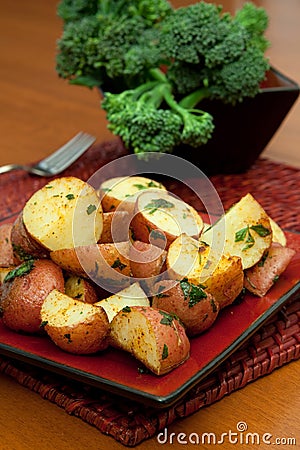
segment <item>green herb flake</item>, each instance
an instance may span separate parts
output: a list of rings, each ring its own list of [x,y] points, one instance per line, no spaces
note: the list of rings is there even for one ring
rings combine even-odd
[[[160,323],[168,326],[172,326],[173,321],[174,317],[173,315],[161,310],[159,310],[160,314],[163,316],[160,322]]]
[[[68,200],[72,200],[76,198],[75,197],[74,194],[70,193],[72,194],[67,194],[66,197]]]
[[[271,232],[269,229],[260,224],[256,225],[254,225],[245,227],[235,233],[235,242],[245,242],[246,245],[242,248],[242,252],[250,248],[255,244],[255,240],[251,232],[252,231],[253,231],[259,235],[260,237],[264,237],[268,236]]]
[[[96,206],[91,204],[91,205],[88,206],[86,212],[87,210],[87,214],[89,215],[93,213],[96,209]]]
[[[265,263],[266,259],[267,260],[269,253],[267,250],[263,255],[261,259],[258,263],[258,267],[263,267]]]
[[[184,295],[184,300],[185,300],[189,299],[188,304],[189,308],[193,307],[194,306],[200,301],[205,298],[207,298],[207,295],[204,290],[204,286],[200,284],[198,285],[193,284],[188,282],[186,278],[181,281],[180,282],[180,286]]]
[[[168,350],[168,346],[165,344],[164,343],[162,354],[162,360],[163,360],[167,358],[169,354]]]
[[[25,275],[29,273],[34,267],[34,261],[35,260],[31,259],[24,262],[19,266],[13,269],[9,272],[7,274],[4,279],[4,282],[9,281],[11,281],[17,277],[20,277]]]
[[[249,228],[254,231],[261,237],[265,237],[271,234],[271,230],[267,228],[260,224],[256,225],[254,225]]]
[[[129,313],[131,312],[131,308],[128,306],[126,306],[122,308],[122,312]]]
[[[46,320],[44,321],[42,321],[40,325],[40,328],[44,328],[48,323],[48,321]]]
[[[111,267],[115,269],[115,268],[119,268],[122,271],[125,267],[126,269],[127,265],[122,263],[118,257],[113,263],[111,266]]]
[[[174,207],[175,206],[174,203],[168,201],[162,198],[158,198],[160,199],[152,199],[145,207],[146,210],[150,210],[149,213],[150,214],[154,214],[157,210],[161,208],[165,209],[169,209]]]

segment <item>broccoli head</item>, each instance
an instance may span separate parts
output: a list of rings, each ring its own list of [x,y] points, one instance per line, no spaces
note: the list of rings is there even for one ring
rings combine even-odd
[[[131,90],[124,91],[119,94],[106,93],[101,107],[107,112],[108,127],[113,133],[121,137],[126,147],[132,149],[134,153],[157,152],[172,152],[174,148],[183,143],[196,148],[207,142],[211,136],[214,126],[211,114],[195,109],[182,107],[173,97],[172,88],[165,75],[158,71],[152,72],[158,79],[150,81]]]
[[[58,8],[59,13],[65,22],[64,29],[61,37],[58,41],[57,71],[60,76],[67,79],[72,83],[81,84],[89,86],[102,86],[118,92],[143,82],[147,79],[147,69],[151,66],[157,66],[161,57],[154,43],[157,39],[155,25],[164,19],[172,10],[170,4],[165,0],[137,0],[133,2],[122,0],[107,0],[96,2],[89,0],[62,0]]]

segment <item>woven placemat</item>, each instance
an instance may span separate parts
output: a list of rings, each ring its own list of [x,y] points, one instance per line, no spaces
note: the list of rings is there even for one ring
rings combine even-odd
[[[187,417],[204,406],[208,406],[247,384],[300,357],[300,300],[296,299],[282,310],[257,332],[238,350],[234,353],[209,376],[195,387],[177,403],[169,408],[156,410],[132,401],[121,401],[119,397],[28,365],[0,356],[0,372],[7,374],[24,386],[38,393],[44,398],[65,409],[67,413],[75,415],[126,446],[134,446],[154,435],[177,419]],[[263,159],[259,159],[246,173],[230,175],[217,175],[210,177],[226,209],[248,192],[252,193],[276,222],[285,230],[300,232],[300,171],[295,168]],[[28,198],[49,180],[28,175],[22,172],[14,172],[1,175],[0,219],[7,219],[20,211]],[[86,180],[98,169],[117,157],[124,156],[126,152],[118,140],[112,140],[92,147],[62,175],[74,175]],[[194,200],[190,193],[185,191],[185,187],[172,184],[169,188],[192,204]]]
[[[56,404],[62,408],[68,413],[76,416],[97,428],[103,433],[111,436],[124,445],[132,447],[147,439],[152,437],[177,419],[187,417],[201,408],[209,405],[221,399],[232,392],[243,387],[249,383],[300,357],[300,301],[298,300],[281,310],[279,314],[271,321],[260,329],[247,343],[234,353],[209,376],[201,382],[176,404],[166,409],[160,409],[148,408],[136,402],[127,400],[123,401],[118,397],[99,390],[21,363],[0,357],[0,372],[7,374],[22,385],[40,394],[43,398]]]

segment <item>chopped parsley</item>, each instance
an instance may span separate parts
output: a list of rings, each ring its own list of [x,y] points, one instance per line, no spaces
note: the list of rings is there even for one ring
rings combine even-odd
[[[163,360],[167,358],[169,354],[168,351],[168,346],[165,344],[164,343],[162,354],[162,360]]]
[[[92,214],[96,209],[96,206],[91,204],[87,207],[87,211],[86,209],[88,215]]]
[[[25,275],[29,273],[34,267],[34,261],[35,260],[31,259],[24,262],[19,266],[13,269],[9,272],[7,274],[4,279],[4,282],[9,281],[11,281],[17,277],[20,277]]]
[[[66,197],[68,200],[72,200],[76,198],[75,197],[74,194],[70,193],[72,194],[67,194]]]
[[[205,298],[207,298],[207,295],[204,290],[204,286],[200,284],[198,285],[193,284],[189,282],[188,282],[187,278],[184,278],[184,279],[180,281],[180,286],[184,295],[185,300],[189,299],[188,304],[189,308],[193,307],[194,306],[200,301]]]
[[[251,231],[253,231],[259,235],[260,237],[264,237],[268,236],[271,232],[271,230],[265,227],[261,224],[257,224],[259,225],[254,225],[245,227],[235,233],[235,242],[245,242],[245,246],[242,248],[242,252],[250,248],[255,244],[255,240]]]
[[[118,257],[113,263],[111,266],[111,267],[115,269],[115,268],[119,268],[122,271],[125,267],[126,269],[127,265],[122,263]]]
[[[158,209],[162,208],[167,209],[172,208],[175,206],[174,203],[168,201],[162,198],[158,198],[160,199],[152,199],[145,207],[146,210],[150,210],[149,213],[150,214],[151,214],[155,213]]]

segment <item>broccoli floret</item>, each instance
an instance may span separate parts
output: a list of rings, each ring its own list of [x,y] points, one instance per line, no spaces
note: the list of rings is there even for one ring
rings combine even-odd
[[[221,7],[203,2],[180,8],[166,18],[162,24],[159,45],[161,51],[170,61],[167,74],[169,81],[174,85],[174,89],[178,94],[185,95],[196,89],[202,89],[203,97],[214,98],[233,104],[240,101],[245,97],[257,95],[259,88],[259,84],[265,78],[265,74],[269,67],[268,60],[264,57],[263,33],[266,27],[265,14],[262,9],[246,3],[236,16],[232,17],[229,13],[222,13]],[[254,18],[258,20],[257,25]]]
[[[82,84],[90,87],[104,85],[118,92],[146,81],[148,67],[158,65],[161,57],[153,42],[157,40],[155,25],[164,19],[172,9],[169,3],[164,0],[137,0],[133,2],[121,0],[95,2],[97,7],[95,12],[95,3],[88,0],[63,0],[59,6],[59,11],[65,22],[63,34],[58,41],[57,72],[61,77],[69,79],[71,83]]]
[[[76,21],[82,19],[87,16],[95,15],[97,11],[98,0],[61,0],[57,8],[57,13],[60,18],[66,23],[72,21]]]
[[[268,16],[265,9],[261,7],[257,7],[252,3],[248,2],[243,5],[242,9],[238,10],[235,16],[234,20],[240,24],[246,29],[250,36],[251,42],[263,52],[268,48],[270,44],[264,35],[265,32],[268,26],[269,21]]]
[[[107,112],[108,128],[115,134],[121,137],[126,147],[131,148],[135,153],[156,152],[172,152],[174,148],[182,143],[197,147],[207,142],[211,135],[214,127],[211,114],[196,109],[183,107],[173,98],[172,88],[165,75],[160,70],[150,72],[157,80],[151,81],[139,86],[135,89],[124,91],[119,94],[106,93],[101,107]]]
[[[107,112],[108,127],[113,133],[121,137],[125,145],[136,153],[157,152],[172,152],[174,148],[182,144],[197,148],[206,143],[212,135],[214,127],[212,116],[201,109],[201,101],[206,98],[233,104],[256,95],[270,64],[264,54],[269,42],[263,37],[269,20],[265,11],[251,3],[245,3],[242,9],[233,16],[223,12],[222,7],[202,1],[175,10],[167,0],[136,0],[132,3],[125,0],[62,0],[59,8],[60,14],[65,23],[63,34],[58,43],[57,68],[59,75],[74,83],[100,87],[104,93],[103,108]]]

